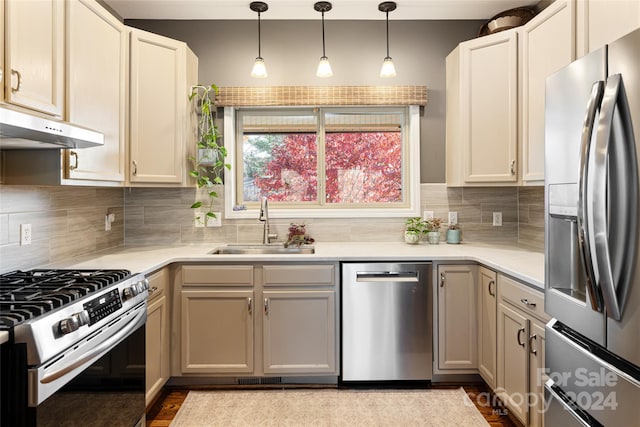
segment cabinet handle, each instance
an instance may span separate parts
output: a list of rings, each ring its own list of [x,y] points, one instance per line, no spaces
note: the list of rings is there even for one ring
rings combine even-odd
[[[510,164],[510,171],[511,175],[515,175],[516,171],[516,165],[515,160],[512,160]]]
[[[69,168],[70,170],[74,170],[78,168],[79,162],[79,160],[77,152],[73,151],[70,151],[69,154],[70,157],[74,156],[73,157],[75,158],[75,162],[72,166],[70,163]]]
[[[248,311],[249,315],[252,315],[252,298],[250,297],[247,298],[248,307]]]
[[[445,281],[445,275],[444,273],[440,273],[440,287],[444,287]]]
[[[11,87],[11,91],[13,92],[17,92],[20,90],[21,86],[21,74],[19,71],[12,69],[11,72],[12,75],[16,75],[17,77],[17,85],[14,89],[14,87]]]
[[[134,176],[137,175],[137,163],[134,159],[132,162],[133,166],[133,172],[132,172]]]
[[[150,287],[152,288],[148,289],[148,294],[150,295],[154,293],[156,291],[157,291],[158,288],[154,286],[155,287]]]
[[[264,312],[267,317],[269,314],[269,300],[270,299],[266,298],[264,300]]]
[[[489,282],[488,287],[488,291],[490,296],[494,297],[495,295],[495,291],[492,292],[492,285],[495,285],[495,281],[493,280]]]
[[[535,334],[529,337],[529,344],[530,352],[535,355],[537,354],[537,349],[535,349],[533,345],[533,341],[537,341],[537,335]]]
[[[523,298],[519,301],[525,305],[529,307],[536,307],[536,303],[532,302],[529,302],[528,299],[524,298]]]
[[[525,345],[525,343],[521,341],[521,333],[523,333],[525,332],[525,328],[521,328],[518,330],[517,337],[517,341],[520,346],[524,347]]]

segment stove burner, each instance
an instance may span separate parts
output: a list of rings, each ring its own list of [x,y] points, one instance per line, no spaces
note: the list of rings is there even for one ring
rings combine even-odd
[[[70,303],[75,300],[126,279],[132,274],[127,270],[51,270],[37,269],[28,271],[16,271],[0,275],[0,330],[9,330],[18,324],[41,315]]]

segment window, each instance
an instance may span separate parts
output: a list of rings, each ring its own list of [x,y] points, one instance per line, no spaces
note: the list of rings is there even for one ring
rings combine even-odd
[[[229,162],[234,166],[225,178],[226,214],[229,218],[254,217],[262,197],[268,197],[270,204],[270,213],[274,217],[402,216],[417,215],[419,210],[419,150],[418,107],[365,107],[337,108],[258,108],[225,109],[225,135],[234,135],[234,141],[225,143],[229,151]],[[237,206],[244,206],[247,210],[238,210]]]

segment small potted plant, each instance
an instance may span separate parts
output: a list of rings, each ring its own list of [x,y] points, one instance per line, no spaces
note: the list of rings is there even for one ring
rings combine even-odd
[[[413,217],[406,220],[404,235],[404,239],[406,243],[411,244],[419,244],[420,240],[422,234],[426,233],[426,223],[419,217]]]
[[[440,240],[440,228],[442,220],[439,218],[431,218],[433,219],[426,220],[427,232],[426,232],[428,244],[438,244]]]
[[[458,224],[449,224],[448,227],[446,235],[446,242],[449,244],[459,244],[460,242],[460,228]]]

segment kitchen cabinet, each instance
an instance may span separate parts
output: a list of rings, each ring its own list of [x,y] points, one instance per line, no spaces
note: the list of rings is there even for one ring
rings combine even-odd
[[[180,329],[181,353],[181,375],[204,374],[217,376],[338,375],[337,357],[336,264],[306,264],[302,265],[274,264],[239,265],[182,265]]]
[[[480,374],[487,384],[493,389],[496,387],[496,379],[497,365],[496,361],[497,343],[497,276],[495,271],[483,267],[479,267],[478,272],[478,282],[479,286],[478,293],[478,369]]]
[[[640,1],[636,0],[583,0],[577,2],[577,51],[579,57],[596,50],[636,29],[640,28]]]
[[[575,59],[575,0],[556,0],[524,26],[518,28],[518,48],[520,79],[519,105],[521,162],[521,179],[523,184],[543,185],[544,181],[545,86],[546,78]]]
[[[65,57],[64,42],[65,2],[57,0],[28,1],[18,0],[6,0],[4,4],[5,12],[4,28],[5,50],[4,54],[5,68],[4,89],[5,102],[59,118],[63,118],[64,108],[64,63]]]
[[[66,34],[67,56],[67,121],[104,133],[104,145],[84,150],[65,150],[65,178],[74,180],[105,181],[122,184],[125,180],[126,138],[126,86],[128,75],[128,31],[124,25],[94,0],[72,0],[67,3],[67,30]]]
[[[517,145],[518,141],[517,128],[517,87],[518,83],[517,62],[517,33],[513,31],[505,31],[461,43],[446,57],[446,94],[447,98],[446,129],[447,184],[451,186],[474,185],[504,185],[517,183]]]
[[[169,309],[169,276],[168,269],[165,268],[148,276],[150,293],[147,311],[146,338],[146,405],[150,404],[170,377],[170,332]]]
[[[498,274],[498,352],[497,359],[498,369],[496,394],[516,418],[526,426],[542,426],[544,370],[544,325],[550,318],[544,312],[544,296],[542,291],[534,290],[502,274]]]
[[[132,185],[174,184],[181,185],[187,181],[187,151],[195,143],[191,138],[194,132],[189,127],[190,121],[188,97],[191,85],[197,84],[197,58],[185,43],[136,29],[130,29],[130,140],[129,179]]]
[[[456,373],[477,373],[478,364],[477,323],[477,283],[478,267],[474,265],[437,265],[438,335],[437,365],[438,370],[456,370]]]

